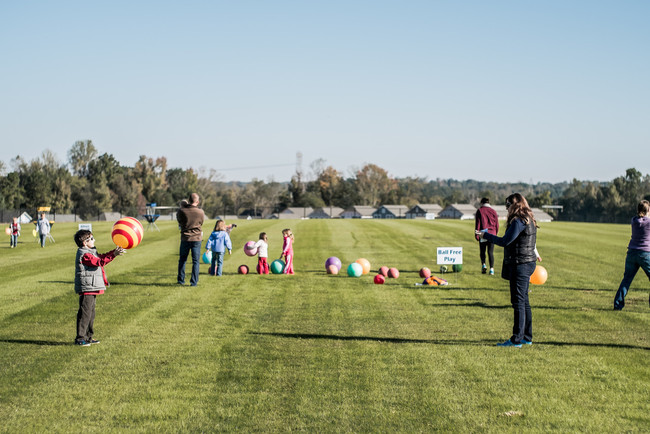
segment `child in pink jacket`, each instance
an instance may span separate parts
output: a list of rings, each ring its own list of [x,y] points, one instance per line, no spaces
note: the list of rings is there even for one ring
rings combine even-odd
[[[281,258],[284,257],[286,264],[284,270],[284,274],[294,275],[293,262],[293,258],[294,254],[293,249],[293,244],[294,238],[292,233],[290,229],[284,229],[282,232],[284,239],[283,245],[283,249],[281,254]]]

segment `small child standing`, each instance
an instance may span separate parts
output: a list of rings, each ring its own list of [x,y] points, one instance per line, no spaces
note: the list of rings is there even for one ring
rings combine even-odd
[[[11,248],[17,247],[17,240],[20,235],[21,226],[18,220],[18,218],[14,217],[12,222],[10,225],[10,242]]]
[[[291,230],[287,228],[282,231],[284,239],[283,244],[283,249],[280,258],[284,257],[285,263],[284,274],[294,275],[293,262],[293,258],[294,254],[293,249],[293,245],[294,237]]]
[[[265,232],[261,232],[259,236],[259,240],[255,244],[258,254],[258,261],[257,270],[258,274],[269,274],[269,267],[267,259],[268,257],[268,245],[267,236]]]
[[[86,346],[99,343],[98,340],[93,339],[96,298],[97,294],[103,294],[107,286],[109,286],[105,273],[104,266],[110,262],[116,257],[124,253],[124,249],[120,247],[103,254],[98,254],[95,245],[95,240],[91,231],[87,230],[79,230],[73,237],[78,247],[75,265],[75,291],[79,296],[79,309],[77,315],[77,335],[75,341],[75,345]]]
[[[218,220],[215,225],[214,229],[209,238],[206,244],[206,251],[211,250],[212,252],[211,269],[212,275],[217,276],[221,276],[222,274],[223,259],[226,248],[230,256],[232,249],[232,245],[231,240],[226,230],[226,226],[224,220]]]

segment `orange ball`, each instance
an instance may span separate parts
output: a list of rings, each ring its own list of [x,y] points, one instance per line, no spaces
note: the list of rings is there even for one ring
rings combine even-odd
[[[364,258],[360,258],[355,261],[355,262],[362,266],[362,274],[367,274],[370,272],[371,266],[370,262],[366,259]]]
[[[136,219],[132,217],[125,217],[118,220],[113,226],[111,236],[114,244],[125,249],[130,249],[139,245],[142,240],[144,231],[141,223]]]
[[[544,267],[540,265],[536,265],[536,267],[533,273],[530,278],[530,283],[537,285],[541,285],[545,283],[547,279],[548,275],[547,271]]]

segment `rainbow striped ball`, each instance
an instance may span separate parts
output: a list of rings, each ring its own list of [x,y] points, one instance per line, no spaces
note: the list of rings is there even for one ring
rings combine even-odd
[[[111,234],[114,244],[125,249],[130,249],[139,245],[143,237],[143,226],[136,218],[130,217],[125,217],[118,220],[113,226],[112,232]]]

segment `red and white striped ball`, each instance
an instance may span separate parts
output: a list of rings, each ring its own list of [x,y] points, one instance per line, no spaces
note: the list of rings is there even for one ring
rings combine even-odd
[[[142,240],[144,231],[141,223],[136,218],[130,217],[125,217],[118,220],[113,226],[111,236],[115,245],[126,249],[130,249],[139,245]]]

